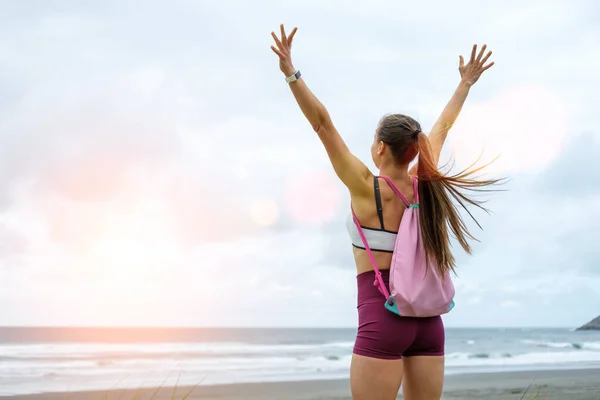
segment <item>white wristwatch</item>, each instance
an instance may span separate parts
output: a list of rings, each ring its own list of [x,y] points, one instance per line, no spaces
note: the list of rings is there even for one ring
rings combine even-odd
[[[293,82],[297,80],[301,77],[301,74],[299,70],[297,70],[294,74],[285,78],[286,82],[289,83]]]

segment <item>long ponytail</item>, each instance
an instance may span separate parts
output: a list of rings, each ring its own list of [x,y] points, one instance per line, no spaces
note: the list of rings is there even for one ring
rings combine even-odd
[[[468,230],[459,212],[459,206],[463,208],[477,224],[481,227],[474,217],[467,208],[467,204],[475,206],[487,212],[481,202],[468,197],[460,190],[483,191],[482,187],[497,183],[500,179],[477,180],[470,177],[487,165],[472,169],[468,168],[452,176],[444,175],[439,171],[428,136],[421,132],[417,138],[418,160],[417,172],[420,215],[420,224],[424,249],[429,262],[433,261],[442,275],[450,271],[455,272],[455,259],[451,251],[450,234],[455,237],[466,253],[471,254],[471,247],[467,239],[477,240]]]

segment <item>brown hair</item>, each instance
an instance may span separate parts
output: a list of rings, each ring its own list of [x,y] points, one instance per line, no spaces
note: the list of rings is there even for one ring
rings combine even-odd
[[[421,125],[413,118],[400,114],[393,114],[384,117],[380,122],[377,132],[377,138],[389,147],[397,164],[406,165],[418,155],[417,177],[419,181],[418,189],[420,214],[419,220],[424,248],[428,261],[434,261],[441,275],[450,271],[455,272],[455,259],[451,251],[450,234],[455,237],[466,253],[471,254],[471,248],[467,239],[477,240],[468,230],[459,212],[458,206],[462,207],[481,229],[479,224],[467,208],[467,204],[473,205],[487,212],[481,202],[470,198],[460,191],[462,190],[477,191],[490,191],[481,188],[501,181],[501,179],[476,180],[470,176],[484,168],[488,164],[472,169],[474,164],[454,175],[447,175],[440,172],[436,163],[428,136],[421,132]]]

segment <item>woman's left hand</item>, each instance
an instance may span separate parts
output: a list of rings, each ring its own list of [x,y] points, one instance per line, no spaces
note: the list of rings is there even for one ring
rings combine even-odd
[[[482,73],[494,65],[494,61],[486,65],[485,64],[493,52],[489,51],[483,58],[483,55],[487,47],[485,43],[476,57],[477,49],[477,45],[475,44],[472,49],[471,57],[469,61],[465,66],[462,54],[458,57],[460,58],[459,71],[461,76],[462,82],[471,87],[478,80]]]
[[[291,53],[292,41],[295,34],[298,28],[293,29],[289,36],[286,36],[283,23],[280,25],[281,35],[281,40],[273,31],[271,34],[275,41],[277,48],[272,45],[271,48],[279,57],[279,62],[281,71],[287,76],[293,75],[296,71],[293,66],[291,57]]]

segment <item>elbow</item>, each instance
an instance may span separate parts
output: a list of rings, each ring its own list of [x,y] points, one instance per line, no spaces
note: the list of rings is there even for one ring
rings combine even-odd
[[[321,139],[323,139],[327,137],[331,131],[329,128],[330,125],[325,122],[321,122],[314,123],[312,124],[312,128]]]
[[[328,112],[322,104],[316,111],[314,118],[311,122],[312,127],[315,132],[318,133],[322,132],[327,129],[328,126],[332,125],[332,122]]]
[[[324,112],[319,115],[314,122],[311,122],[312,127],[314,131],[318,134],[320,134],[326,131],[329,126],[332,126],[332,122],[329,116],[326,112]]]

